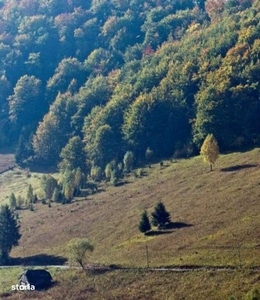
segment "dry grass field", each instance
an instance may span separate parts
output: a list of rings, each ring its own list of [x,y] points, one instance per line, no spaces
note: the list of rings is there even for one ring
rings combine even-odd
[[[13,167],[15,163],[14,159],[14,155],[12,154],[0,154],[0,173],[1,173],[10,167]]]
[[[25,210],[20,212],[22,238],[19,246],[13,249],[11,255],[27,262],[37,262],[37,256],[44,255],[47,263],[54,261],[56,257],[67,257],[66,243],[74,237],[89,237],[96,248],[90,258],[90,262],[109,265],[114,264],[132,267],[145,267],[147,263],[146,258],[146,246],[148,246],[149,262],[150,267],[181,265],[216,266],[232,266],[242,268],[234,272],[226,271],[213,272],[197,271],[186,273],[133,271],[129,272],[119,270],[95,276],[86,276],[78,271],[63,271],[55,275],[59,283],[47,292],[35,294],[38,298],[31,299],[228,299],[233,295],[238,299],[243,299],[248,292],[254,288],[259,288],[260,272],[246,269],[260,265],[260,149],[255,149],[249,152],[221,155],[213,171],[198,157],[185,160],[165,161],[162,168],[158,163],[144,169],[146,176],[139,178],[130,175],[124,184],[116,187],[102,185],[99,193],[83,199],[78,199],[69,205],[53,204],[49,207],[40,203],[36,204],[34,211]],[[162,201],[171,214],[173,225],[163,233],[155,230],[152,235],[144,236],[137,229],[141,213],[146,208],[150,214],[157,201]],[[23,176],[26,183],[30,182],[38,191],[40,174],[32,173],[30,177]],[[15,192],[16,185],[14,177],[8,180],[12,186],[11,190]],[[19,294],[8,299],[29,299]],[[4,183],[8,191],[8,182]]]

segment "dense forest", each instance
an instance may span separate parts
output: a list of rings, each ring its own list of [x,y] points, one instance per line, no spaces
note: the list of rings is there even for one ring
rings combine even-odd
[[[38,163],[49,165],[70,166],[74,169],[79,167],[88,174],[93,166],[103,170],[110,161],[121,162],[127,150],[133,153],[136,161],[141,161],[145,158],[156,159],[172,156],[186,157],[197,152],[208,133],[215,135],[221,151],[236,150],[246,146],[260,146],[260,97],[259,93],[260,71],[260,0],[146,0],[1,0],[0,8],[0,147],[15,146],[17,162]]]

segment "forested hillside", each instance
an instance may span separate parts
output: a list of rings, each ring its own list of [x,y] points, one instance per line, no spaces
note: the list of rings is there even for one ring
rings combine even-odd
[[[102,169],[111,161],[121,162],[126,151],[133,151],[136,160],[142,160],[148,152],[154,160],[173,155],[186,156],[195,153],[209,133],[213,133],[218,141],[221,151],[240,149],[245,146],[260,146],[260,103],[259,92],[260,70],[260,0],[193,0],[108,0],[1,0],[0,5],[0,147],[15,145],[17,162],[26,161],[56,165],[62,160],[73,164],[72,169],[79,167],[87,174],[93,166]]]

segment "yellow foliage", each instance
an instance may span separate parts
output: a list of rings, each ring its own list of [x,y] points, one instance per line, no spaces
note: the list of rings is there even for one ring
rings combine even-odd
[[[219,156],[219,149],[217,141],[214,136],[213,134],[209,134],[204,141],[203,145],[202,145],[200,153],[203,157],[205,162],[211,163],[210,164],[210,169],[212,172],[212,166],[215,162]]]

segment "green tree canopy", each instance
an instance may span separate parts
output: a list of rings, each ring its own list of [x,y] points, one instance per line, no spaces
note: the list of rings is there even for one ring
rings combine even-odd
[[[84,266],[87,261],[88,256],[88,252],[92,252],[94,249],[94,247],[87,238],[74,238],[76,239],[72,239],[68,244],[69,258],[71,262],[75,262],[79,264],[82,268],[84,271],[85,266]]]
[[[85,172],[87,171],[86,154],[84,150],[84,146],[85,146],[83,142],[79,136],[75,136],[70,139],[67,144],[61,151],[60,158],[61,156],[62,160],[60,164],[60,168],[64,170],[65,169],[67,168],[71,170],[79,168],[80,169]]]

